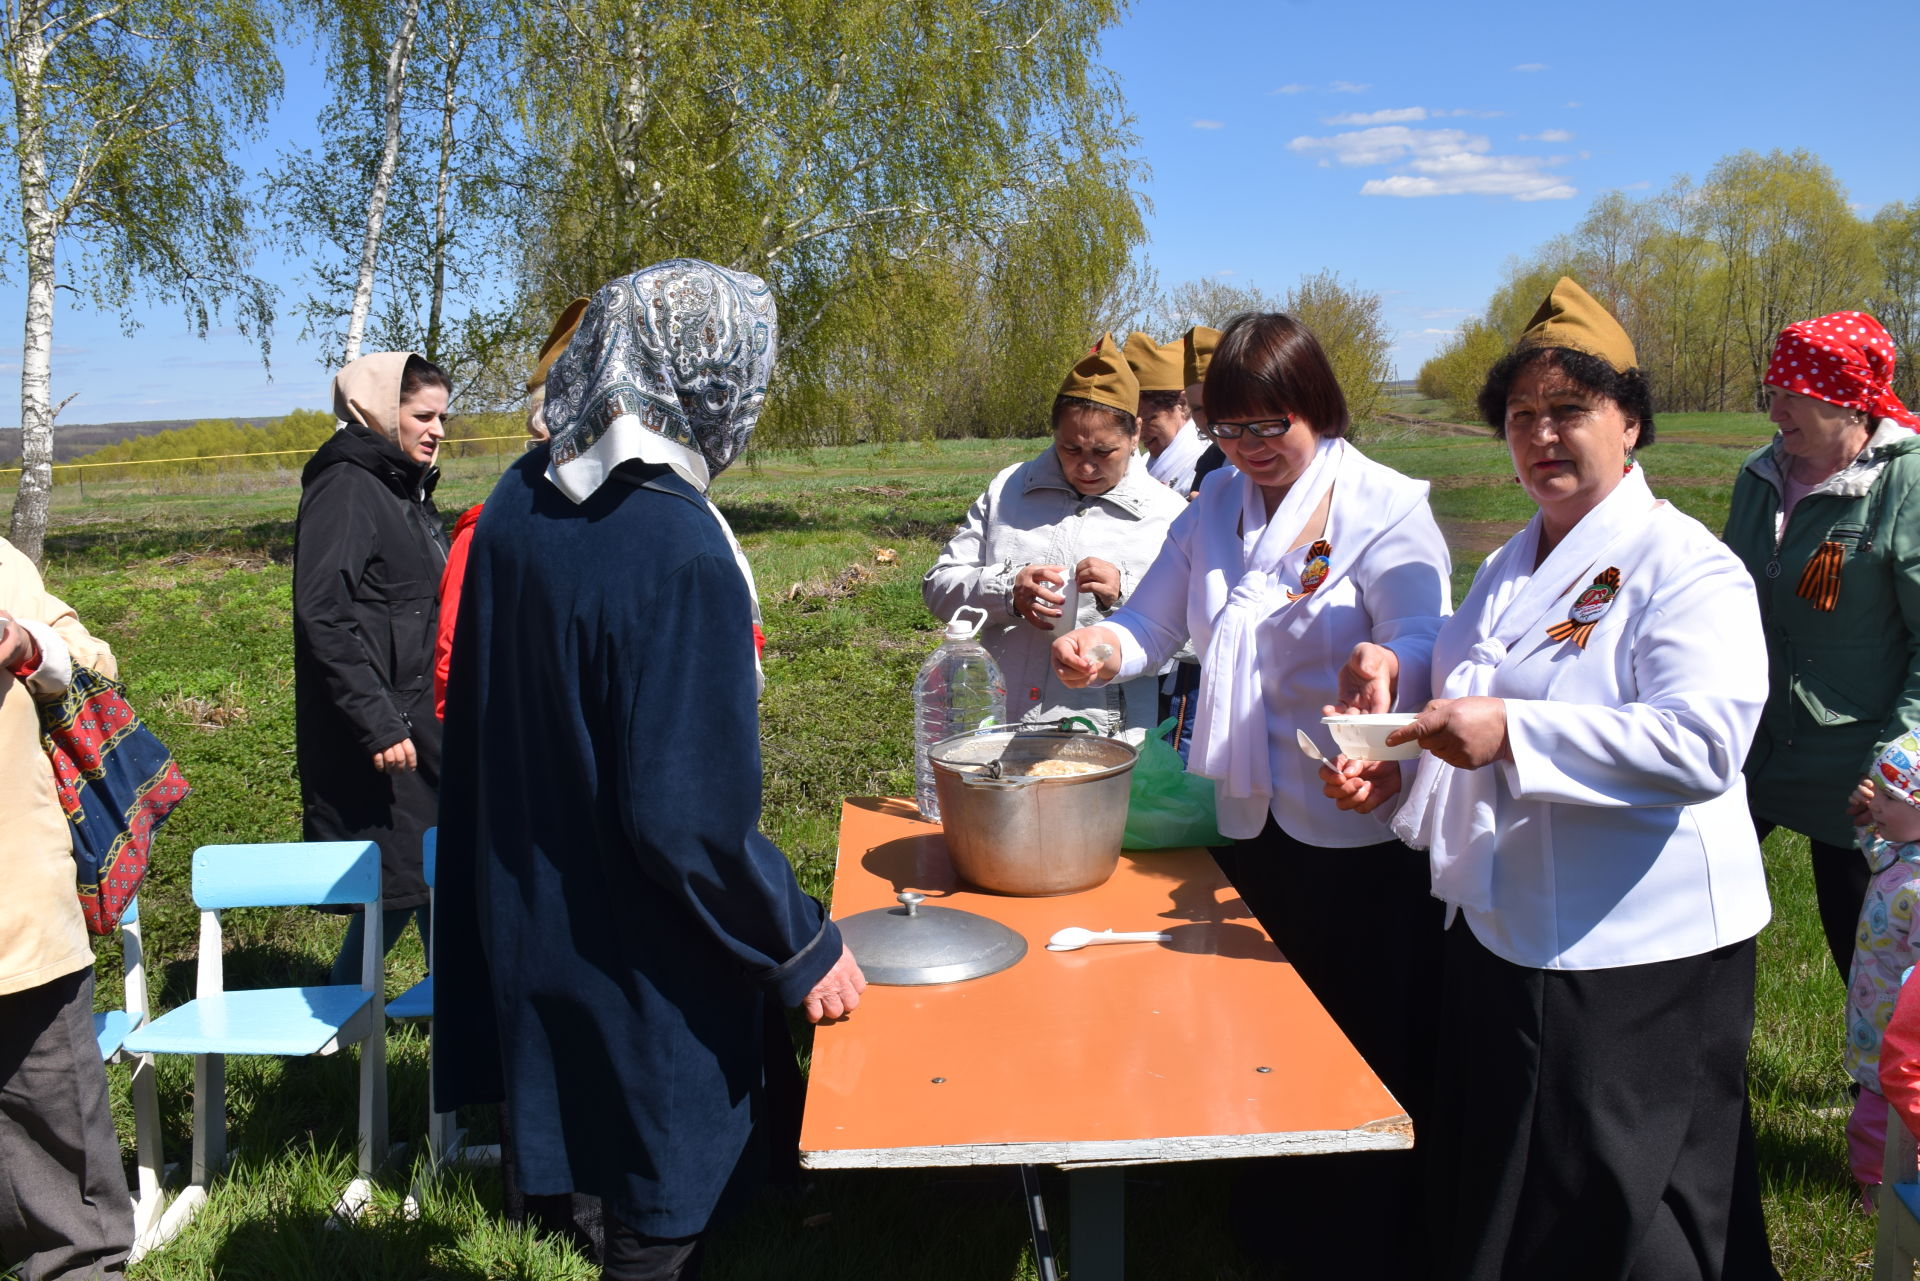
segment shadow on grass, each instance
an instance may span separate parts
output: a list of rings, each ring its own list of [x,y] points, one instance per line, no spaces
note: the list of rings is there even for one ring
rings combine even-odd
[[[169,525],[144,524],[103,528],[71,527],[50,532],[45,542],[47,559],[120,568],[131,560],[157,558],[180,553],[211,553],[260,557],[278,564],[291,564],[294,545],[294,520],[282,519],[224,526],[192,522]]]

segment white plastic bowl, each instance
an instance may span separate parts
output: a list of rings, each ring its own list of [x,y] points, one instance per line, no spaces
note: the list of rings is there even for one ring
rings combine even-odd
[[[1412,723],[1417,716],[1407,713],[1387,713],[1327,716],[1322,719],[1340,751],[1352,760],[1405,760],[1417,757],[1421,751],[1413,740],[1389,748],[1384,741],[1391,732]]]

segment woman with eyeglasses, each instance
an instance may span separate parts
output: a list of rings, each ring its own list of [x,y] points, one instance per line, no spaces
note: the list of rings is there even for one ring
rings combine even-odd
[[[1190,636],[1204,671],[1188,769],[1215,780],[1219,830],[1237,842],[1213,854],[1253,914],[1417,1124],[1425,1101],[1430,1038],[1419,1013],[1440,936],[1440,907],[1430,896],[1425,860],[1395,840],[1380,817],[1335,808],[1295,736],[1302,731],[1326,748],[1320,719],[1329,704],[1373,713],[1424,705],[1432,641],[1449,609],[1449,557],[1427,502],[1428,487],[1369,459],[1349,443],[1347,405],[1320,343],[1306,327],[1284,314],[1245,314],[1224,328],[1203,380],[1209,431],[1232,465],[1208,477],[1129,600],[1102,623],[1061,636],[1051,653],[1059,679],[1069,686],[1097,685],[1154,670]],[[1401,767],[1388,762],[1342,767],[1378,778]],[[1375,964],[1362,959],[1384,945],[1392,954]]]

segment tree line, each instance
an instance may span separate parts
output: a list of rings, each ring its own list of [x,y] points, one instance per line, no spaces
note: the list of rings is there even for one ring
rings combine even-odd
[[[1893,203],[1866,217],[1858,214],[1829,168],[1807,151],[1742,152],[1721,158],[1698,184],[1683,174],[1662,191],[1637,200],[1617,190],[1598,197],[1577,227],[1511,264],[1480,316],[1472,317],[1419,371],[1419,390],[1469,413],[1481,382],[1561,274],[1572,276],[1614,312],[1631,334],[1661,409],[1676,411],[1749,411],[1765,406],[1763,374],[1777,333],[1789,323],[1838,310],[1868,310],[1886,326],[1901,357],[1894,389],[1910,403],[1920,391],[1920,200]]]
[[[38,559],[51,480],[54,291],[111,311],[142,297],[177,304],[202,333],[217,319],[266,342],[282,311],[337,364],[372,349],[418,349],[453,370],[463,406],[495,410],[515,403],[533,350],[566,300],[656,260],[692,255],[767,277],[780,296],[784,354],[763,428],[773,443],[810,444],[947,432],[1000,433],[1040,422],[1059,375],[1109,316],[1143,235],[1131,125],[1115,79],[1095,62],[1100,35],[1119,19],[1124,0],[926,0],[907,16],[885,0],[558,0],[530,7],[485,0],[110,0],[91,6],[27,0],[0,11],[0,51],[14,106],[5,136],[15,167],[0,195],[27,296],[21,379],[22,474],[8,537]],[[283,87],[274,34],[289,45],[308,35],[323,49],[328,89],[314,147],[283,152],[267,173],[245,173],[234,160],[241,140],[259,137]],[[305,266],[293,299],[282,298],[254,271],[254,253],[271,243]]]

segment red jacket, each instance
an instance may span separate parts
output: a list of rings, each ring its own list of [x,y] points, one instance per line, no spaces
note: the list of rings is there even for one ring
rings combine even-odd
[[[444,719],[446,687],[461,588],[465,574],[472,531],[481,513],[483,504],[476,504],[461,514],[454,528],[451,546],[438,591],[439,609],[434,654],[433,678],[436,715]]]

